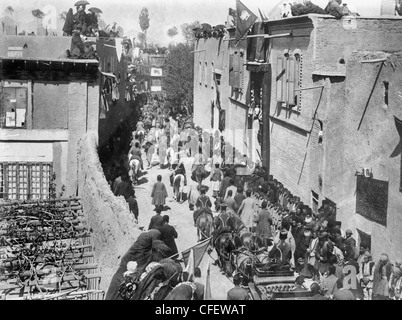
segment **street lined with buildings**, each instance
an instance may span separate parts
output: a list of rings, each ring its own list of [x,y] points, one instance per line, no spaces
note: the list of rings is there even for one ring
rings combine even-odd
[[[401,93],[402,43],[401,7],[399,1],[382,1],[380,14],[362,17],[352,5],[336,0],[321,8],[309,1],[292,4],[282,1],[267,16],[260,9],[259,17],[238,0],[220,26],[197,22],[181,26],[186,42],[165,47],[147,43],[147,30],[150,25],[148,9],[140,10],[141,37],[126,36],[116,22],[107,26],[100,17],[102,10],[79,0],[64,16],[63,36],[18,34],[17,26],[5,20],[0,40],[0,164],[1,252],[0,293],[4,299],[17,299],[17,291],[23,287],[23,299],[95,299],[118,300],[389,300],[400,300],[402,287],[402,197],[402,128]],[[76,278],[73,285],[59,273],[48,283],[50,267]],[[77,273],[59,261],[65,255],[72,257]],[[48,261],[45,252],[51,245],[58,259]],[[17,14],[11,6],[6,9],[9,16]],[[36,9],[35,19],[44,19]]]

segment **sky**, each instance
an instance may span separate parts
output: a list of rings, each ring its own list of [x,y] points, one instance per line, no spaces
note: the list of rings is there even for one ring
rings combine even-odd
[[[141,31],[138,18],[142,8],[147,6],[150,16],[150,26],[148,30],[148,42],[153,42],[162,45],[167,45],[172,39],[167,36],[167,30],[175,25],[180,31],[180,25],[184,23],[190,23],[197,20],[201,23],[208,23],[212,25],[225,24],[229,7],[235,8],[236,0],[113,0],[87,0],[91,4],[86,7],[99,7],[103,12],[100,17],[108,24],[115,22],[124,28],[126,35],[136,35]],[[56,16],[72,7],[75,13],[74,4],[76,0],[71,1],[67,0],[62,1],[58,0],[0,0],[0,18],[8,15],[4,12],[8,6],[12,6],[14,10],[12,18],[17,22],[19,32],[23,30],[29,32],[35,30],[25,30],[36,27],[36,22],[30,12],[35,9],[40,9],[49,16],[56,15]],[[360,15],[371,16],[380,15],[381,0],[344,0],[356,8]],[[259,17],[258,8],[267,15],[277,5],[284,1],[274,0],[242,0],[244,4]],[[329,0],[313,0],[314,3],[324,8]],[[60,34],[63,25],[61,21],[57,21],[56,33]],[[182,40],[180,34],[173,39],[177,42]]]

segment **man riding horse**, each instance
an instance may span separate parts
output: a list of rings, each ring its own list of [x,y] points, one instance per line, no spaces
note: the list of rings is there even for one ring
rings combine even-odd
[[[194,224],[197,228],[198,241],[201,241],[209,237],[213,226],[213,216],[211,208],[212,207],[212,203],[210,199],[206,194],[208,188],[205,186],[201,186],[200,191],[201,194],[196,201],[195,205],[196,209],[193,214]]]
[[[219,207],[220,213],[214,220],[214,231],[212,232],[213,240],[213,246],[214,246],[218,256],[218,260],[213,263],[215,265],[219,265],[221,269],[229,275],[231,275],[234,269],[234,264],[232,255],[232,251],[235,249],[234,236],[233,234],[236,230],[235,221],[231,213],[227,211],[227,203],[220,203]]]

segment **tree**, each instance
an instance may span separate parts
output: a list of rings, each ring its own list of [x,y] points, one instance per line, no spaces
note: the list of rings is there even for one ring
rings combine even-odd
[[[12,16],[14,12],[14,10],[12,6],[8,6],[5,10],[6,12]]]
[[[169,48],[169,54],[167,55],[165,64],[166,76],[164,80],[164,89],[167,95],[166,100],[172,107],[174,109],[185,105],[191,108],[193,104],[193,80],[194,56],[191,52],[191,45],[180,43],[174,46],[172,44]]]
[[[178,30],[176,26],[173,27],[172,27],[167,31],[167,35],[172,38],[178,35]]]
[[[38,33],[39,35],[39,25],[42,20],[43,19],[45,15],[44,12],[43,12],[39,9],[34,9],[36,10],[32,10],[32,15],[36,18],[38,26],[37,34]]]
[[[146,39],[146,35],[142,32],[139,32],[137,36],[137,37],[140,42],[142,48],[145,48]]]
[[[143,7],[139,16],[139,21],[140,27],[145,36],[144,45],[146,49],[147,43],[147,31],[150,25],[149,23],[150,21],[148,9],[145,6],[144,9]]]
[[[182,34],[185,40],[187,45],[191,45],[194,43],[195,39],[194,31],[193,29],[197,28],[201,28],[201,25],[199,21],[194,21],[194,22],[190,24],[186,23],[181,25],[181,28]]]

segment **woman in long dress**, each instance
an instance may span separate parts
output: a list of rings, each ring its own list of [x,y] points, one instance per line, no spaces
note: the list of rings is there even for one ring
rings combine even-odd
[[[168,196],[167,191],[165,186],[162,182],[162,176],[158,174],[157,178],[157,182],[154,184],[153,189],[151,195],[152,199],[152,203],[156,208],[159,207],[163,208],[165,204],[165,201]]]
[[[244,199],[238,211],[241,219],[247,229],[251,231],[251,229],[253,226],[253,221],[254,213],[257,209],[256,203],[255,199],[251,198],[251,190],[247,190],[246,195],[246,199]]]

